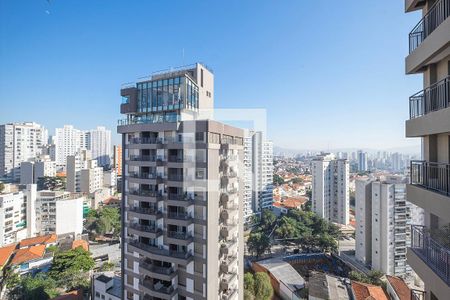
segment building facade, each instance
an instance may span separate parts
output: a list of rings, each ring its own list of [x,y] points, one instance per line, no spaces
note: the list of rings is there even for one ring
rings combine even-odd
[[[56,128],[55,131],[54,141],[55,145],[55,155],[56,163],[58,167],[66,167],[67,156],[72,156],[76,154],[82,150],[86,150],[88,146],[88,137],[84,131],[75,128],[71,125],[64,125],[63,128]]]
[[[24,189],[5,192],[0,194],[0,247],[11,243],[18,242],[23,239],[29,237],[34,236],[35,232],[34,227],[36,191],[36,184],[29,184]]]
[[[381,271],[386,274],[401,277],[409,280],[413,279],[413,274],[409,265],[407,265],[406,256],[407,249],[410,245],[411,229],[411,224],[424,224],[423,210],[412,204],[406,200],[406,188],[407,178],[400,176],[389,176],[389,177],[378,179],[364,179],[356,181],[356,208],[355,253],[357,260],[371,267],[371,269]]]
[[[41,157],[24,162],[21,163],[20,172],[20,184],[36,184],[39,178],[46,177],[56,177],[56,161],[51,161],[49,156],[41,156]]]
[[[109,166],[111,163],[111,153],[112,149],[111,140],[111,131],[99,125],[96,129],[90,130],[86,133],[87,135],[88,144],[87,149],[91,150],[92,158],[97,160],[97,164],[102,167],[105,166]]]
[[[214,84],[212,72],[200,63],[192,66],[155,74],[147,80],[122,88],[121,94],[124,98],[120,113],[126,114],[126,119],[119,122],[118,131],[122,135],[123,161],[123,195],[122,201],[123,239],[122,268],[124,299],[243,299],[243,219],[242,184],[243,130],[204,118],[213,107]]]
[[[425,210],[425,226],[413,226],[411,236],[411,246],[407,253],[408,263],[425,283],[425,299],[448,299],[450,292],[450,249],[449,245],[450,201],[450,53],[450,0],[405,0],[405,12],[421,11],[423,16],[409,34],[409,53],[405,60],[406,74],[421,74],[423,78],[423,88],[409,98],[410,117],[406,122],[406,137],[421,138],[422,142],[422,161],[411,161],[410,168],[410,182],[407,186],[407,199],[411,202]]]
[[[349,223],[350,206],[349,205],[349,165],[347,160],[343,159],[336,159],[333,154],[322,154],[313,159],[311,163],[312,179],[312,210],[318,215],[328,221],[346,225]]]
[[[359,150],[357,154],[358,158],[358,172],[364,172],[368,171],[368,160],[367,153],[362,151],[363,150]]]
[[[84,197],[80,195],[62,191],[38,191],[36,199],[36,232],[38,235],[57,234],[55,235],[72,234],[76,236],[81,235],[83,228],[83,205]]]
[[[36,123],[27,122],[25,123],[12,123],[0,125],[0,177],[1,177],[18,182],[20,179],[20,164],[23,162],[36,157],[41,154],[43,146],[47,144],[48,136],[47,130],[42,126]]]
[[[260,215],[262,209],[271,209],[273,204],[273,145],[271,141],[266,140],[262,131],[246,131],[244,139],[244,221],[248,223],[253,215]]]
[[[91,154],[89,150],[82,150],[81,152],[75,155],[67,157],[66,170],[66,190],[70,192],[74,192],[93,193],[98,190],[103,188],[103,168],[97,165],[97,160],[92,160]]]
[[[122,176],[122,146],[118,145],[115,145],[113,149],[113,167],[115,168],[117,176],[120,177]]]

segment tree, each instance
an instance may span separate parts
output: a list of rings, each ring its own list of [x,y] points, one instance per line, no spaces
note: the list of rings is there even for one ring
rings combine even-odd
[[[292,179],[291,182],[295,184],[303,183],[303,179],[299,177],[296,177]]]
[[[271,233],[270,232],[273,228],[277,219],[277,217],[274,213],[274,212],[269,209],[263,209],[261,216],[261,221],[260,225],[263,230],[267,233]]]
[[[273,177],[273,183],[276,185],[282,185],[284,183],[284,179],[280,176],[278,174],[274,174]]]
[[[296,238],[300,236],[300,231],[299,233],[298,227],[299,227],[296,221],[292,218],[286,217],[288,216],[283,216],[280,221],[278,227],[275,231],[278,237],[281,238],[285,239],[292,238]]]
[[[115,267],[115,264],[111,262],[105,262],[105,264],[104,262],[100,268],[100,271],[113,271]]]
[[[47,299],[51,299],[59,295],[57,288],[56,282],[52,278],[48,277],[45,273],[40,273],[35,276],[28,275],[21,278],[19,285],[13,290],[9,294],[10,298],[15,299],[32,300],[37,299],[41,299],[45,300]]]
[[[85,274],[94,267],[95,263],[89,252],[80,247],[63,252],[56,252],[51,268],[48,275],[55,280],[60,286],[64,286],[67,288],[85,287],[85,279],[90,277]]]
[[[3,191],[5,187],[4,183],[2,182],[0,182],[0,193],[3,192]]]
[[[268,250],[270,249],[270,241],[269,237],[265,234],[260,232],[251,232],[247,242],[248,250],[252,253],[256,254],[258,258],[264,253]]]
[[[118,208],[110,207],[105,207],[98,210],[90,210],[87,216],[86,227],[92,232],[102,235],[110,233],[117,237],[119,236],[121,231],[120,212]]]
[[[381,286],[383,282],[382,282],[381,278],[384,274],[380,271],[376,270],[371,270],[367,275],[363,273],[355,271],[351,271],[349,274],[349,278],[352,280],[375,285]]]
[[[254,277],[255,277],[255,298],[259,300],[268,300],[272,299],[273,295],[273,287],[272,287],[269,275],[263,272],[257,272]]]
[[[244,297],[246,300],[249,299],[254,299],[255,297],[255,282],[253,274],[249,272],[246,272],[244,275]]]

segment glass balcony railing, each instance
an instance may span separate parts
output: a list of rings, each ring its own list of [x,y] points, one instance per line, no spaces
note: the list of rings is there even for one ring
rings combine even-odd
[[[440,278],[450,286],[450,248],[446,245],[435,240],[431,235],[429,231],[426,227],[418,225],[412,225],[411,236],[411,250],[415,252]]]
[[[436,111],[450,107],[450,75],[442,80],[419,92],[415,94],[410,97],[410,119],[420,117],[434,111]]]
[[[422,44],[423,41],[450,16],[450,0],[438,0],[428,11],[426,14],[413,29],[409,35],[409,53],[411,53]]]
[[[410,181],[412,185],[422,186],[423,187],[445,195],[450,196],[450,164],[446,163],[439,163],[423,161],[411,161],[410,172]]]

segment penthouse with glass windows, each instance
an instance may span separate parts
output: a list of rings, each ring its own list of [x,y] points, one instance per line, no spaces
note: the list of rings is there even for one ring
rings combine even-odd
[[[122,136],[123,186],[122,207],[123,237],[122,257],[123,299],[243,299],[243,215],[242,187],[243,161],[243,130],[209,119],[213,107],[214,91],[214,75],[205,65],[198,64],[156,73],[138,82],[124,86],[120,89],[123,100],[120,110],[126,117],[118,123],[118,131]]]
[[[425,212],[425,226],[412,226],[411,237],[411,246],[408,250],[407,257],[408,263],[425,283],[425,292],[413,294],[415,300],[420,296],[425,299],[449,299],[450,290],[450,157],[450,0],[405,0],[405,12],[421,11],[421,18],[409,34],[409,52],[405,61],[407,74],[421,74],[423,78],[423,88],[409,98],[410,119],[406,121],[406,137],[419,137],[422,141],[422,161],[411,161],[410,172],[410,182],[407,186],[407,199],[414,204],[423,208]]]

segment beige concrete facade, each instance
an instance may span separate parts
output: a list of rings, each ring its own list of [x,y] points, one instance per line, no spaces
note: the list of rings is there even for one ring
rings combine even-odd
[[[214,121],[205,119],[187,120],[183,117],[175,121],[149,122],[141,117],[148,114],[140,113],[134,97],[141,97],[130,86],[120,94],[131,97],[127,104],[122,104],[121,111],[127,114],[127,123],[118,127],[118,132],[122,134],[123,160],[123,197],[122,201],[123,231],[123,299],[243,299],[243,203],[242,199],[243,149],[243,130]],[[213,102],[213,74],[200,63],[193,68],[154,75],[151,80],[163,80],[186,75],[198,85],[198,107],[170,109],[162,112],[183,115],[183,110],[211,109]]]
[[[410,97],[410,119],[406,121],[406,137],[418,137],[422,139],[422,161],[411,161],[410,182],[407,186],[407,197],[409,201],[423,208],[425,212],[425,227],[412,225],[411,246],[408,250],[407,257],[408,263],[425,284],[424,299],[447,299],[450,294],[450,249],[448,245],[450,238],[446,229],[450,222],[450,0],[405,0],[405,12],[422,9],[422,18],[409,35],[410,52],[405,61],[406,74],[423,73],[423,90]]]

